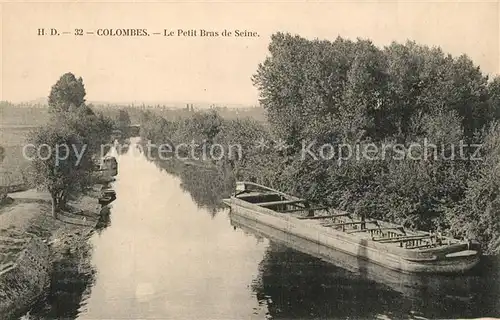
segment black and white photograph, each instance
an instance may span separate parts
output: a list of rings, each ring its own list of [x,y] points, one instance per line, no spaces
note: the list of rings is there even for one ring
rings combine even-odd
[[[167,320],[457,319],[500,319],[500,1],[199,1],[0,1],[0,320]]]

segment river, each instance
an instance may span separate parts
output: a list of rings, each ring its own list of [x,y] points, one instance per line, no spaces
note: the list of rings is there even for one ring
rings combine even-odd
[[[405,276],[370,264],[360,264],[357,260],[340,253],[328,262],[317,255],[315,245],[281,234],[263,226],[248,226],[242,219],[236,219],[219,202],[229,191],[229,180],[214,171],[175,163],[157,163],[149,161],[132,147],[127,153],[117,156],[119,167],[117,178],[113,185],[118,197],[111,205],[110,218],[106,227],[93,235],[89,242],[89,256],[92,272],[58,273],[57,292],[49,292],[45,309],[32,311],[32,318],[99,319],[298,319],[318,318],[391,319],[455,318],[489,316],[500,316],[500,295],[498,271],[485,268],[462,278]]]

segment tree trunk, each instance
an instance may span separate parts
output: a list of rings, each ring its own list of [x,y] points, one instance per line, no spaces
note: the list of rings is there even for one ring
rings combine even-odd
[[[314,217],[314,210],[308,210],[307,217]],[[305,202],[304,204],[305,208],[310,208],[310,206],[309,202]]]
[[[57,202],[58,206],[57,206],[59,210],[66,210],[66,194],[63,189],[62,192],[61,190],[57,195]]]
[[[57,199],[55,195],[53,194],[51,194],[52,210],[52,216],[55,218],[57,218]]]
[[[59,199],[59,208],[62,210],[66,210],[67,208],[66,203],[67,203],[65,195],[63,193]]]

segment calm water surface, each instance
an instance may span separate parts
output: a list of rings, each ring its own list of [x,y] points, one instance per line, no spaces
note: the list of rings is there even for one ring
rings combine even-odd
[[[158,165],[139,155],[133,148],[127,154],[118,155],[119,173],[113,186],[117,193],[117,199],[112,205],[108,226],[89,240],[89,256],[91,272],[67,273],[63,267],[54,276],[55,280],[44,306],[30,313],[33,318],[98,319],[264,319],[349,318],[353,319],[448,318],[490,316],[500,316],[498,273],[491,270],[461,278],[404,276],[341,254],[323,258],[317,246],[233,216],[219,204],[227,185],[219,175],[212,171],[169,163]]]

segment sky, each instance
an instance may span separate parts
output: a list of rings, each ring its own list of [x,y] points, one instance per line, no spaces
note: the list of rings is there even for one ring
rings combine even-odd
[[[0,5],[1,23],[0,99],[15,102],[28,101],[47,96],[51,87],[63,73],[71,72],[83,78],[89,101],[128,102],[152,102],[161,101],[257,104],[258,92],[250,80],[260,62],[264,62],[271,34],[279,31],[288,32],[306,37],[333,40],[338,36],[353,39],[358,37],[371,39],[377,46],[409,40],[432,46],[441,46],[445,52],[455,55],[466,53],[486,74],[495,75],[500,73],[499,1],[448,2],[290,2],[195,2],[87,3],[79,1],[62,3],[21,3],[5,2]],[[146,37],[117,37],[90,35],[85,33],[110,28],[132,28],[147,29],[149,33],[157,32],[198,29],[210,31],[235,30],[257,31],[260,37],[164,37],[156,34]],[[56,28],[59,33],[68,32],[72,34],[56,36],[37,36],[38,28]],[[84,36],[74,36],[75,29],[83,29]]]

